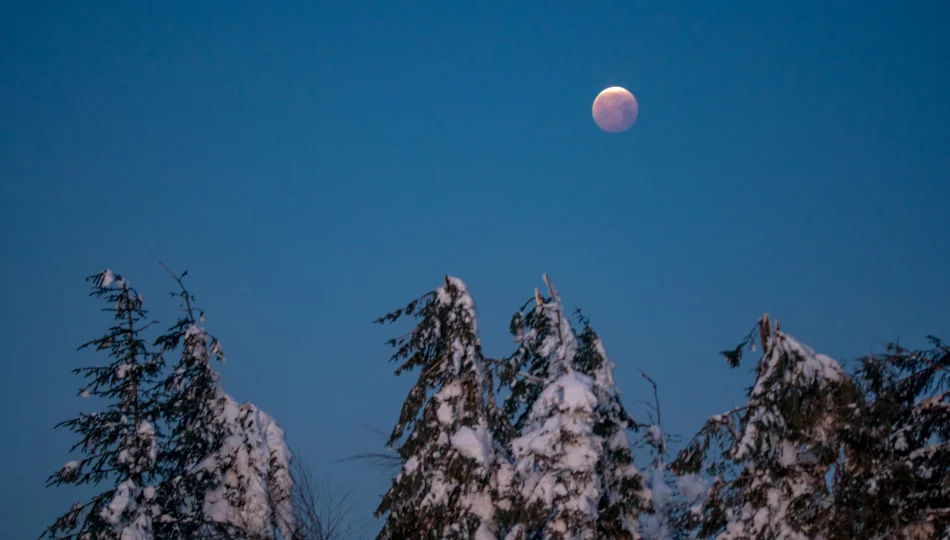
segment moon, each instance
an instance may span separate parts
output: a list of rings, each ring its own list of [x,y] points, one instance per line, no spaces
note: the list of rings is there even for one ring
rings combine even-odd
[[[595,123],[604,131],[611,133],[618,133],[628,130],[635,122],[638,116],[638,104],[634,96],[627,90],[621,87],[614,86],[605,89],[598,94],[593,103],[592,113]]]

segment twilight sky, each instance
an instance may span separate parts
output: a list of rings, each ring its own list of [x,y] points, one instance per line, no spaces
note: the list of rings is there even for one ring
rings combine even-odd
[[[841,360],[878,349],[895,336],[916,345],[929,333],[950,337],[950,183],[950,36],[945,2],[719,1],[486,2],[405,1],[237,2],[7,2],[0,12],[0,279],[5,285],[0,311],[4,367],[0,385],[0,520],[7,538],[32,538],[86,491],[43,487],[46,476],[66,461],[73,436],[52,426],[80,410],[79,381],[69,370],[94,358],[73,351],[109,325],[82,278],[107,266],[128,276],[164,327],[175,318],[171,281],[156,261],[190,272],[190,284],[229,357],[222,370],[226,392],[257,404],[280,421],[292,446],[334,484],[352,489],[367,517],[389,483],[376,469],[334,460],[379,448],[383,441],[365,426],[389,432],[413,376],[393,377],[384,340],[402,329],[373,326],[372,319],[439,285],[445,272],[463,278],[476,297],[486,353],[499,357],[513,350],[507,320],[549,272],[568,307],[582,306],[604,338],[624,400],[640,419],[648,390],[637,370],[644,369],[660,383],[664,428],[687,437],[709,416],[743,401],[751,363],[731,371],[717,352],[738,342],[766,310],[791,334]],[[590,103],[601,89],[615,84],[631,90],[640,102],[639,121],[629,132],[614,136],[596,129]]]

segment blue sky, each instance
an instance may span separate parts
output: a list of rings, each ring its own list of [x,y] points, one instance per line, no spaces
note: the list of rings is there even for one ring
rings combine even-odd
[[[569,307],[582,306],[604,338],[626,403],[649,397],[638,370],[646,370],[660,385],[665,430],[688,436],[709,416],[742,401],[752,365],[730,371],[717,352],[736,343],[766,310],[791,334],[842,360],[880,348],[893,337],[919,344],[927,333],[950,336],[947,241],[950,237],[950,83],[948,7],[940,3],[808,1],[736,2],[280,2],[55,3],[7,2],[0,23],[0,278],[5,285],[0,314],[4,358],[0,519],[12,539],[35,536],[83,491],[44,488],[45,477],[67,460],[71,434],[51,428],[83,407],[71,369],[93,359],[74,348],[107,328],[82,278],[107,266],[130,277],[163,325],[175,317],[171,280],[156,262],[190,272],[190,284],[230,359],[222,369],[226,390],[267,410],[281,422],[292,445],[335,485],[352,488],[367,516],[388,484],[376,470],[334,461],[383,444],[366,426],[389,431],[412,377],[395,378],[384,341],[399,329],[373,326],[372,319],[439,285],[446,272],[465,279],[476,298],[486,352],[499,357],[512,349],[507,320],[549,272]],[[601,89],[624,85],[639,98],[640,114],[634,129],[617,136],[598,131],[589,105]]]

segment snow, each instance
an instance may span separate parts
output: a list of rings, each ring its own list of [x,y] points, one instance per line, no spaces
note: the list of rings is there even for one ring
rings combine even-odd
[[[672,540],[672,531],[669,519],[670,504],[673,497],[673,491],[664,480],[662,465],[653,468],[649,477],[649,483],[653,508],[653,513],[644,513],[639,516],[639,521],[643,538],[647,540]]]
[[[789,506],[799,496],[821,497],[825,484],[822,474],[811,472],[801,465],[816,462],[815,447],[833,436],[834,422],[829,408],[829,416],[818,420],[812,426],[799,426],[793,433],[787,430],[787,421],[777,403],[791,389],[816,389],[820,400],[846,377],[839,364],[828,356],[821,354],[784,333],[774,329],[769,335],[765,353],[758,366],[758,376],[750,395],[746,411],[741,418],[741,432],[727,455],[742,469],[741,491],[733,494],[741,502],[722,508],[726,513],[726,527],[719,540],[735,540],[753,537],[767,537],[785,540],[804,540],[808,538],[788,523]],[[702,491],[698,486],[684,485],[685,490],[696,496]],[[718,421],[728,423],[734,411],[718,417]]]
[[[532,407],[528,422],[521,436],[511,442],[515,463],[516,476],[521,489],[520,494],[528,505],[539,502],[553,510],[553,519],[547,526],[552,531],[565,526],[564,516],[584,516],[578,519],[593,522],[596,518],[599,493],[596,471],[596,465],[602,446],[600,439],[593,436],[592,412],[598,401],[591,390],[593,379],[583,374],[570,371],[547,386]]]
[[[570,372],[565,375],[552,386],[560,392],[560,410],[592,412],[597,403],[597,399],[591,390],[593,382],[587,375],[574,372]]]
[[[453,420],[453,415],[452,406],[447,402],[443,401],[439,403],[437,410],[437,417],[440,423],[445,424],[451,424]]]
[[[662,444],[663,437],[662,436],[662,432],[659,426],[655,424],[648,426],[647,430],[648,440],[655,444]]]
[[[107,269],[102,272],[102,279],[101,288],[107,288],[111,286],[114,281],[115,277],[112,271]]]
[[[490,394],[491,384],[483,362],[474,303],[464,283],[457,278],[446,276],[445,284],[426,297],[428,303],[418,312],[425,313],[425,322],[418,325],[413,332],[413,352],[426,360],[423,373],[429,374],[413,392],[434,393],[415,413],[412,431],[404,435],[416,448],[413,455],[407,457],[384,500],[380,511],[388,514],[386,527],[400,527],[396,524],[410,514],[424,521],[435,519],[445,524],[443,531],[432,531],[441,537],[476,538],[483,540],[495,539],[497,534],[494,522],[495,501],[492,488],[498,477],[492,477],[495,461],[494,442],[487,426],[485,414],[489,407],[484,394]],[[459,469],[467,471],[466,475],[444,472]]]
[[[430,470],[427,475],[428,490],[421,502],[422,507],[431,506],[437,507],[445,505],[449,498],[450,491],[450,487],[446,480],[441,470]]]
[[[672,540],[672,527],[670,521],[672,503],[674,496],[674,490],[666,481],[664,474],[665,470],[663,457],[664,439],[662,431],[659,425],[653,424],[647,428],[647,441],[656,453],[652,468],[646,481],[648,487],[652,511],[642,513],[637,517],[644,540]]]
[[[778,367],[783,357],[789,358],[792,362],[793,367],[785,371],[784,380],[788,382],[799,381],[804,384],[825,381],[838,382],[846,377],[838,362],[826,355],[816,353],[813,349],[790,336],[775,330],[769,339],[770,355],[763,359],[765,369],[761,373],[751,394],[752,397],[761,396],[765,391],[764,385]]]
[[[438,289],[438,298],[441,306],[449,309],[447,323],[449,328],[464,328],[473,336],[478,336],[478,324],[475,312],[475,304],[464,282],[456,277],[446,277],[447,281],[454,293],[453,295],[446,286]],[[465,362],[470,362],[478,380],[485,380],[486,374],[479,351],[480,345],[478,338],[470,339],[464,334],[454,335],[450,344],[453,372],[460,375],[466,369]]]
[[[462,393],[462,388],[460,381],[456,380],[446,384],[433,396],[433,400],[438,404],[436,411],[437,418],[442,425],[449,425],[453,423],[455,416],[452,403],[457,402]]]
[[[215,357],[224,364],[225,358],[221,347],[219,342],[215,340],[212,346],[211,351],[211,355]]]
[[[495,471],[495,484],[500,493],[507,495],[510,493],[514,472],[513,468],[508,461],[501,461]]]
[[[200,350],[193,353],[196,357],[207,359],[207,355],[204,351],[204,347],[207,337],[207,333],[204,328],[196,324],[191,324],[185,331],[184,340],[197,347],[196,349],[200,348]]]
[[[290,471],[291,453],[284,439],[284,433],[274,418],[256,408],[257,420],[264,433],[265,448],[261,452],[270,458],[265,468],[268,478],[268,489],[271,502],[274,506],[275,516],[278,528],[283,538],[290,538],[296,528],[296,524],[292,504],[291,492],[293,483]]]
[[[548,455],[554,451],[561,450],[565,452],[561,459],[561,463],[576,468],[588,467],[595,456],[582,446],[563,445],[560,439],[563,430],[579,434],[590,428],[584,425],[583,416],[592,413],[597,401],[591,390],[591,379],[585,375],[575,372],[571,372],[564,375],[543,390],[531,411],[534,425],[512,443],[516,456],[529,454]]]
[[[548,281],[550,300],[539,302],[526,317],[515,365],[539,365],[527,374],[542,380],[537,398],[530,403],[521,433],[510,442],[514,476],[511,480],[511,491],[520,504],[538,505],[548,511],[543,523],[523,523],[508,534],[508,538],[536,534],[532,527],[543,526],[540,535],[581,539],[595,538],[598,520],[609,519],[611,523],[603,526],[615,531],[622,530],[634,538],[638,538],[637,515],[650,499],[649,491],[631,489],[642,477],[632,461],[626,429],[628,421],[614,383],[613,372],[614,368],[598,335],[586,325],[581,335],[575,332],[556,292]],[[604,430],[601,435],[593,433],[595,425]]]
[[[769,347],[759,366],[759,374],[750,396],[750,402],[768,403],[779,389],[791,385],[801,387],[817,384],[821,389],[828,388],[847,377],[839,365],[833,358],[818,353],[790,336],[775,330],[769,337]],[[765,443],[765,451],[776,453],[779,460],[785,466],[792,466],[797,461],[797,449],[775,435],[783,431],[784,421],[772,407],[763,404],[750,410],[748,419],[734,452],[735,459],[742,460],[757,453],[756,443]],[[769,426],[769,432],[760,434],[758,426]],[[776,379],[777,369],[785,365],[780,380]],[[827,434],[817,433],[818,438],[824,438]],[[788,359],[788,364],[784,365],[784,359]]]
[[[467,426],[460,427],[456,433],[451,437],[450,442],[461,454],[474,460],[480,465],[484,466],[489,463],[492,457],[492,442],[491,435],[488,430],[483,424],[474,429]]]
[[[607,448],[614,451],[629,448],[629,438],[626,431],[619,429],[606,441]]]
[[[699,475],[695,474],[684,474],[676,477],[676,484],[677,490],[685,499],[688,505],[693,506],[702,503],[708,491],[708,486],[704,479]]]
[[[653,504],[657,508],[666,508],[673,496],[673,490],[665,483],[663,476],[663,472],[660,468],[653,471],[651,478],[651,491]]]
[[[547,334],[542,341],[538,354],[549,359],[553,372],[558,373],[572,370],[571,363],[577,352],[577,345],[569,319],[564,313],[559,299],[555,296],[553,300],[535,308],[539,312],[548,319],[553,331]]]
[[[109,504],[101,510],[100,515],[106,522],[113,525],[117,523],[132,501],[132,495],[136,488],[135,483],[130,480],[126,480],[118,485]]]
[[[230,431],[216,457],[211,455],[198,466],[220,475],[221,483],[207,494],[204,503],[205,516],[214,521],[234,525],[265,538],[273,538],[271,524],[273,519],[284,538],[290,538],[296,526],[291,509],[290,491],[292,484],[289,468],[291,456],[283,437],[283,432],[271,417],[248,402],[240,406],[227,394],[219,392],[224,404],[223,418]],[[227,464],[220,470],[220,464]]]
[[[798,454],[796,446],[789,440],[783,440],[781,444],[781,450],[778,457],[778,462],[784,467],[790,467],[796,463],[797,461]]]
[[[145,453],[145,462],[139,465],[144,469],[150,469],[155,465],[157,457],[157,442],[153,425],[145,420],[141,420],[136,431],[136,437],[140,445],[144,445]]]

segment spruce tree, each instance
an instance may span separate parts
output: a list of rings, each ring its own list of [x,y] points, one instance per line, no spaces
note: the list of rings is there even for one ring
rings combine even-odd
[[[163,518],[156,526],[156,531],[161,538],[219,538],[228,534],[224,527],[206,518],[204,514],[204,500],[207,492],[217,487],[219,478],[210,471],[196,468],[196,464],[219,449],[229,432],[223,418],[224,401],[219,385],[219,377],[211,364],[212,359],[223,362],[224,356],[218,341],[199,324],[199,319],[204,320],[204,314],[195,315],[194,298],[186,289],[183,282],[186,272],[179,276],[172,274],[181,289],[170,294],[181,300],[182,314],[168,330],[154,344],[166,355],[181,348],[180,358],[160,386],[165,395],[163,414],[168,424],[169,437],[160,454],[163,474],[169,481],[163,484],[160,496],[163,507]]]
[[[491,381],[482,356],[474,303],[464,283],[457,278],[445,277],[445,285],[411,302],[407,307],[380,318],[377,322],[391,323],[406,315],[419,321],[410,334],[388,341],[395,351],[390,360],[398,363],[397,375],[418,368],[420,373],[404,404],[388,444],[397,447],[403,464],[375,514],[386,518],[379,539],[490,539],[495,538],[496,453],[490,427],[493,404]]]
[[[240,406],[220,389],[218,377],[211,366],[212,358],[224,360],[218,342],[202,328],[203,313],[196,318],[192,297],[176,276],[181,292],[172,294],[183,299],[184,315],[155,343],[158,353],[149,352],[142,331],[148,326],[141,296],[121,277],[108,270],[87,279],[93,282],[92,295],[104,299],[117,322],[106,335],[82,345],[108,351],[112,361],[108,365],[76,369],[88,380],[80,395],[98,398],[105,402],[105,412],[83,414],[62,424],[83,437],[73,448],[85,456],[69,463],[49,478],[49,485],[111,483],[113,487],[84,504],[77,503],[42,534],[49,539],[73,538],[138,540],[186,538],[268,540],[297,538],[291,498],[290,456],[277,423],[251,404]],[[181,358],[170,374],[163,374],[166,356],[181,347]]]
[[[104,300],[116,323],[103,336],[83,344],[80,348],[94,347],[96,351],[107,351],[110,361],[107,365],[78,368],[73,371],[88,380],[80,392],[82,396],[102,399],[105,409],[101,412],[84,413],[58,425],[69,429],[82,438],[70,451],[80,451],[82,457],[68,463],[49,478],[48,485],[111,484],[111,488],[94,496],[87,503],[77,503],[43,532],[43,537],[52,539],[79,538],[144,540],[153,537],[153,519],[161,512],[155,500],[156,492],[154,485],[158,445],[156,422],[160,413],[160,405],[148,395],[162,366],[161,356],[150,354],[142,335],[147,315],[142,298],[123,277],[107,270],[87,278],[93,285],[91,295]]]
[[[950,349],[936,338],[931,338],[932,347],[924,350],[909,350],[895,343],[889,345],[886,353],[861,357],[854,379],[862,393],[852,409],[847,429],[842,430],[845,447],[842,463],[833,480],[834,505],[819,525],[831,540],[850,538],[889,538],[905,540],[928,538],[950,538],[950,411]]]
[[[640,532],[644,540],[686,540],[692,538],[689,534],[689,522],[692,516],[698,515],[701,511],[707,489],[706,483],[699,474],[678,474],[666,463],[667,451],[667,435],[662,431],[658,387],[654,380],[641,370],[642,377],[652,385],[654,400],[652,414],[648,413],[649,425],[641,426],[644,444],[652,450],[653,458],[646,481],[650,494],[651,508],[639,515]]]
[[[651,492],[645,489],[644,478],[634,463],[634,458],[627,432],[636,431],[639,427],[623,406],[613,377],[614,365],[608,356],[600,337],[590,325],[589,320],[578,312],[577,317],[583,329],[578,336],[579,349],[573,363],[576,370],[591,378],[593,391],[598,401],[594,411],[594,433],[602,443],[602,450],[599,456],[596,469],[600,482],[601,491],[598,505],[597,538],[638,538],[638,517],[645,512],[651,511]],[[658,462],[655,471],[662,483],[662,467],[663,440],[657,425],[647,433],[656,437]],[[652,494],[661,497],[666,493],[655,479]]]
[[[657,422],[648,426],[645,430],[645,443],[652,449],[654,456],[646,481],[650,492],[650,499],[651,507],[648,512],[644,512],[639,515],[640,534],[644,540],[673,540],[675,527],[674,512],[674,491],[667,481],[664,457],[666,442],[662,430]]]
[[[543,299],[536,292],[534,309],[525,314],[516,314],[513,325],[520,346],[509,360],[503,378],[512,388],[505,405],[514,431],[508,447],[513,459],[514,477],[511,484],[513,507],[505,527],[510,539],[556,538],[596,538],[597,521],[602,489],[597,467],[604,442],[594,434],[598,401],[592,377],[578,371],[574,364],[578,354],[578,343],[569,319],[565,314],[558,296],[545,275],[551,297]]]
[[[215,472],[219,477],[218,487],[205,495],[204,512],[209,519],[227,526],[230,536],[252,540],[273,540],[278,537],[287,540],[300,538],[292,503],[292,478],[290,473],[291,455],[284,439],[284,433],[275,420],[254,405],[246,402],[240,405],[229,396],[225,396],[224,417],[230,433],[219,451],[206,459],[197,466]]]
[[[163,414],[169,426],[169,437],[161,455],[164,476],[168,479],[161,492],[165,515],[156,528],[160,538],[225,538],[272,539],[279,532],[285,540],[292,539],[296,530],[290,504],[289,452],[283,440],[283,432],[271,418],[251,404],[240,406],[222,390],[219,376],[212,366],[212,360],[223,362],[225,358],[219,342],[203,328],[204,313],[196,308],[194,296],[186,289],[183,280],[187,271],[178,276],[169,270],[180,289],[171,295],[181,300],[182,315],[155,343],[166,353],[181,349],[180,359],[161,385],[165,394]]]
[[[758,324],[764,352],[758,364],[756,382],[749,391],[747,404],[726,414],[713,417],[680,454],[674,466],[680,473],[697,473],[704,469],[714,477],[701,517],[692,523],[699,538],[804,540],[813,537],[807,528],[830,503],[825,476],[837,459],[841,448],[837,435],[843,411],[852,401],[850,382],[836,361],[809,348],[769,324],[767,316]],[[740,346],[725,355],[736,366],[744,346],[752,343],[753,333]],[[721,458],[709,454],[721,449]]]

